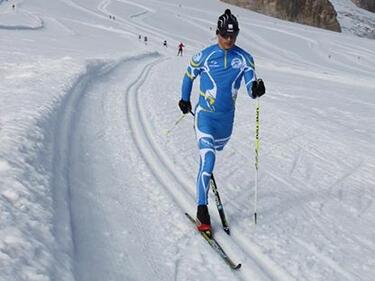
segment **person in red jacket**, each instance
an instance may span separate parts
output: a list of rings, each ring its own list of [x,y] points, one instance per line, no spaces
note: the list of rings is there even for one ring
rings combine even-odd
[[[181,42],[178,47],[179,48],[178,51],[177,57],[178,56],[180,55],[181,57],[183,54],[183,47],[185,47],[183,43]]]

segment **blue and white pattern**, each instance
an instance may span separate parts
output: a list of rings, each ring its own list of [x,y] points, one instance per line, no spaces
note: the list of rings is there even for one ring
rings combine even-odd
[[[235,103],[242,79],[244,78],[248,94],[251,96],[251,88],[252,84],[256,79],[254,63],[252,56],[240,48],[236,46],[228,50],[221,49],[217,43],[201,51],[193,57],[183,79],[182,90],[182,99],[186,101],[190,100],[193,82],[196,77],[200,76],[200,97],[196,108],[195,121],[195,128],[198,145],[200,152],[200,165],[197,180],[197,205],[206,205],[208,196],[209,184],[216,158],[216,151],[222,150],[229,140],[232,133],[235,107]]]

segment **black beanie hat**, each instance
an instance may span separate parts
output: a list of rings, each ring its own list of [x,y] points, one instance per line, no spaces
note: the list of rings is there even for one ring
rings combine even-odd
[[[223,33],[232,33],[234,34],[239,32],[239,27],[238,22],[235,16],[232,14],[231,13],[230,9],[226,9],[224,14],[220,16],[218,20],[216,34]]]

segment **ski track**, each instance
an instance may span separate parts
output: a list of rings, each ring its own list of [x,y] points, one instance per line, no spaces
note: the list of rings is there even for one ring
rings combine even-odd
[[[95,202],[100,209],[104,206],[94,195],[73,192],[72,188],[76,189],[79,185],[86,184],[76,175],[82,172],[76,169],[77,157],[77,149],[82,145],[79,140],[83,137],[76,133],[81,131],[81,112],[85,111],[86,99],[90,97],[90,89],[95,87],[95,80],[106,75],[107,80],[117,65],[101,65],[93,68],[79,80],[72,90],[67,101],[61,110],[59,119],[62,121],[57,129],[56,140],[56,148],[54,173],[56,177],[54,181],[57,187],[55,197],[61,199],[57,201],[58,217],[55,218],[57,227],[56,232],[60,234],[58,241],[64,241],[63,237],[67,235],[72,237],[71,244],[61,244],[62,252],[58,258],[65,268],[75,267],[79,263],[85,263],[85,254],[80,254],[84,235],[79,225],[80,207],[74,204],[76,197],[83,196]],[[152,173],[162,186],[174,199],[181,209],[181,213],[195,208],[193,196],[187,185],[183,180],[183,174],[176,175],[172,166],[168,164],[168,160],[158,148],[150,136],[149,125],[145,118],[146,113],[140,107],[140,90],[149,73],[154,66],[166,59],[156,57],[156,55],[150,55],[139,60],[140,64],[144,59],[153,60],[149,63],[146,63],[143,69],[133,82],[125,88],[126,96],[125,106],[130,128],[135,142],[142,157]],[[147,266],[157,273],[159,267],[154,264],[153,259],[147,259],[147,249],[146,245],[138,251],[145,252]],[[71,272],[80,280],[89,280],[90,273],[80,272],[78,267]],[[245,269],[236,275],[238,280],[253,280],[244,276],[254,276],[250,269]],[[147,237],[145,230],[137,227],[137,233],[142,237]],[[203,247],[210,248],[197,234],[194,235]],[[103,133],[99,132],[94,134],[99,140],[104,137]],[[64,254],[75,258],[71,263]],[[277,280],[263,277],[259,280]],[[112,273],[110,278],[115,278],[116,273]],[[223,269],[227,268],[223,261]],[[189,241],[192,235],[187,235]],[[76,254],[80,260],[75,260]],[[176,277],[179,272],[176,268]],[[112,262],[117,262],[115,257]],[[178,261],[175,267],[178,268]],[[215,253],[211,253],[217,258]],[[59,274],[57,270],[56,277]]]
[[[98,79],[109,79],[112,72],[121,65],[126,65],[130,62],[142,61],[143,55],[141,56],[128,59],[120,63],[100,65],[92,68],[87,74],[80,78],[76,85],[72,89],[67,102],[62,108],[60,116],[61,121],[56,136],[56,146],[57,150],[54,161],[55,165],[55,173],[56,177],[54,181],[57,187],[55,197],[60,199],[55,201],[59,204],[56,206],[58,217],[54,218],[58,223],[54,224],[57,226],[56,233],[61,235],[57,237],[57,241],[64,241],[65,234],[72,237],[71,245],[59,245],[62,249],[61,253],[65,253],[73,258],[72,263],[67,262],[68,259],[62,254],[56,258],[65,265],[62,265],[67,268],[74,268],[73,273],[78,280],[93,280],[88,272],[81,272],[78,265],[89,261],[95,257],[88,258],[86,251],[81,249],[86,242],[86,237],[89,242],[92,235],[97,236],[96,240],[102,235],[107,236],[113,231],[108,228],[108,235],[105,228],[101,230],[104,233],[92,234],[89,235],[85,234],[85,228],[80,226],[81,207],[76,205],[76,199],[82,196],[101,209],[105,208],[104,203],[97,199],[104,196],[100,194],[82,193],[78,187],[86,184],[87,179],[81,178],[80,174],[81,172],[80,163],[81,159],[77,161],[82,140],[81,129],[85,124],[81,124],[82,115],[86,108],[86,100],[94,98],[90,95],[92,90],[98,82],[94,81]],[[155,276],[163,276],[159,271],[159,266],[155,265],[154,260],[147,255],[147,244],[142,244],[142,247],[137,250],[141,253],[144,253],[144,259],[147,264],[147,270],[143,269],[143,274],[151,276],[150,270],[157,274]],[[120,248],[119,253],[115,252],[112,253],[112,258],[99,267],[107,268],[105,267],[120,268],[116,264],[121,265],[123,259],[130,259]],[[146,230],[141,224],[131,223],[140,237],[148,237]],[[111,272],[108,277],[117,279],[127,273]],[[96,141],[105,142],[104,136],[101,132],[95,133]],[[115,208],[123,208],[120,201],[109,198],[115,202]],[[106,98],[104,95],[103,100],[94,101],[94,104],[103,103]],[[94,280],[102,280],[100,276],[106,272],[104,271]],[[118,231],[114,235],[118,236],[122,233]],[[112,174],[115,180],[116,174]],[[67,233],[69,229],[72,233]],[[108,245],[112,244],[108,241]],[[85,155],[86,158],[90,155]]]
[[[126,19],[118,13],[109,11],[111,6],[112,2],[111,0],[103,0],[97,7],[98,10],[107,16],[109,14],[116,15],[116,22],[120,23],[121,25],[130,27],[130,29],[137,30],[137,32],[142,32],[146,34],[151,34],[159,40],[164,40],[164,38],[172,39],[171,35],[166,32],[162,30],[149,25],[145,25],[142,21],[134,22]],[[135,19],[142,15],[146,15],[148,13],[152,13],[155,11],[147,8],[142,5],[138,5],[138,4],[126,1],[117,1],[119,2],[133,5],[140,8],[144,8],[145,11],[130,16],[131,19]],[[161,37],[161,34],[166,35]],[[141,22],[141,25],[137,24]],[[136,34],[136,32],[133,33]]]
[[[149,166],[152,172],[158,179],[163,186],[169,187],[171,182],[178,186],[183,186],[185,191],[188,187],[184,176],[180,177],[174,173],[173,166],[169,165],[167,158],[163,154],[154,142],[150,135],[149,123],[145,119],[146,112],[141,109],[139,100],[140,98],[139,89],[143,84],[146,79],[148,74],[153,66],[160,62],[159,61],[146,65],[146,66],[139,77],[131,84],[127,90],[128,94],[126,103],[128,116],[133,137],[140,153],[141,153],[146,162]],[[183,210],[188,210],[193,205],[185,203],[194,201],[192,196],[187,192],[182,194],[174,191],[177,188],[168,188],[169,191],[174,198],[179,204]]]
[[[88,66],[88,72],[81,77],[69,93],[58,114],[59,123],[56,128],[53,167],[55,177],[53,181],[56,187],[54,197],[57,211],[54,219],[56,238],[61,251],[56,251],[56,257],[62,268],[55,268],[54,277],[58,279],[64,270],[71,269],[71,274],[80,280],[83,273],[77,273],[76,257],[79,245],[82,241],[80,237],[77,212],[78,208],[74,204],[73,186],[86,184],[78,175],[80,170],[75,170],[75,153],[79,150],[77,141],[81,136],[77,132],[82,124],[76,124],[91,88],[95,87],[97,78],[109,80],[116,68],[123,68],[136,62],[140,64],[127,82],[117,82],[120,87],[124,87],[124,108],[118,107],[119,115],[127,117],[121,124],[130,132],[131,140],[136,146],[138,153],[135,157],[140,157],[157,184],[156,195],[160,188],[173,199],[182,214],[187,211],[195,210],[195,182],[191,175],[191,163],[176,165],[173,155],[169,155],[168,144],[160,145],[155,125],[142,101],[147,98],[143,92],[145,85],[152,74],[173,67],[173,58],[155,53],[149,53],[126,59],[120,62],[95,64]],[[333,227],[322,227],[332,223],[331,210],[324,210],[333,200],[345,205],[343,198],[351,195],[342,185],[350,178],[354,178],[360,171],[375,168],[369,163],[366,167],[364,158],[353,158],[351,162],[341,159],[330,152],[329,148],[319,150],[311,146],[306,148],[302,141],[309,133],[308,129],[297,133],[298,123],[290,122],[292,134],[277,138],[262,154],[264,158],[271,157],[282,159],[285,155],[278,155],[281,146],[288,144],[293,152],[289,165],[285,169],[288,175],[282,174],[283,170],[266,165],[265,172],[261,175],[260,182],[266,178],[280,184],[284,188],[276,198],[282,199],[271,207],[282,213],[296,207],[295,202],[300,202],[301,216],[314,225],[315,235],[321,235],[325,239],[318,245],[311,244],[299,236],[289,237],[290,241],[304,249],[297,253],[305,252],[318,260],[343,281],[357,280],[360,276],[348,271],[320,247],[337,247],[335,240],[337,234]],[[230,238],[220,230],[215,236],[235,262],[242,262],[241,270],[232,274],[230,279],[249,281],[257,280],[288,281],[297,280],[289,270],[276,262],[254,241],[240,229],[233,227]],[[66,18],[65,20],[95,28],[135,36],[139,31],[161,40],[173,40],[182,39],[199,47],[202,43],[187,37],[178,37],[162,29],[147,23],[143,20],[157,12],[152,7],[125,0],[116,1],[144,10],[126,18],[110,11],[113,0],[103,0],[95,7],[99,12],[85,7],[72,0],[60,0],[73,8],[100,19],[108,20],[107,15],[115,14],[118,28]],[[337,61],[322,57],[323,52],[314,52],[315,57],[324,60],[324,66],[304,56],[270,43],[268,39],[243,30],[241,40],[251,47],[255,39],[258,44],[254,49],[263,57],[274,57],[278,63],[289,65],[291,59],[299,66],[334,72],[339,69],[354,73],[358,72],[367,76],[364,80],[371,78],[372,74],[370,65],[360,68],[355,63],[358,58],[353,58],[351,46],[340,46],[345,53],[331,53],[346,59]],[[188,248],[206,247],[205,251],[193,252],[210,266],[212,256],[216,255],[191,227],[190,222],[186,219],[186,225],[192,229],[191,233],[185,234],[177,246],[177,252],[174,262],[174,281],[182,277]],[[298,29],[294,32],[271,26],[255,24],[243,19],[243,26],[260,28],[297,39],[302,46],[312,49],[322,47],[328,50],[333,46],[321,46],[320,42],[298,34]],[[339,165],[341,169],[331,182],[326,182],[325,192],[315,191],[310,178],[315,177],[314,162],[319,163],[317,170]],[[145,257],[145,262],[150,269],[143,273],[149,277],[154,275],[160,279],[164,273],[153,258],[148,256],[148,244],[143,244],[139,250]],[[349,245],[360,245],[371,250],[375,249],[374,242],[363,237],[351,236],[344,232],[339,239]],[[336,120],[324,125],[328,131],[331,126],[351,134],[353,126]],[[310,69],[302,71],[297,75],[336,81],[340,79],[319,73],[315,74]],[[232,146],[232,153],[226,159],[234,162],[239,158],[247,160],[249,156]],[[210,21],[187,15],[183,21],[202,30],[197,21],[215,24]],[[119,249],[120,254],[109,261],[112,267],[121,266],[124,259],[129,258]],[[311,204],[302,205],[305,200],[312,198],[320,203],[320,219],[316,219],[316,211]],[[268,100],[276,102],[286,98],[299,98],[281,91]],[[248,206],[230,202],[228,197],[226,206],[230,206],[233,212],[239,213]],[[146,229],[130,219],[140,237],[150,237]],[[361,198],[362,214],[373,205],[372,198]],[[345,97],[348,103],[374,107],[373,103]],[[99,131],[94,134],[97,141],[106,141],[110,131]],[[61,27],[66,33],[77,34],[73,30],[51,17],[46,17]],[[310,108],[309,113],[314,119],[318,120],[325,117],[317,108],[316,112]],[[226,172],[228,176],[226,182],[235,177],[236,168],[228,166]],[[85,194],[101,208],[104,204],[100,200],[100,196]],[[152,0],[169,12],[175,5]],[[211,217],[215,229],[220,229],[221,224],[215,215]],[[125,208],[120,199],[112,198],[114,205],[120,209]],[[96,101],[103,105],[109,102],[104,95]],[[126,185],[127,179],[116,174],[121,185]],[[308,110],[309,106],[301,101],[299,111]],[[359,56],[364,56],[367,50],[358,46]],[[265,208],[261,213],[266,218],[272,210]],[[299,185],[308,189],[308,193],[301,195]],[[372,132],[357,132],[370,139]],[[207,270],[214,276],[219,273],[208,266]],[[121,145],[115,136],[110,136],[114,144]],[[293,73],[293,69],[281,69],[276,71]],[[104,81],[103,85],[111,89],[115,86]],[[293,190],[288,196],[282,195],[285,190]],[[215,206],[210,206],[210,213],[216,213]],[[246,231],[253,231],[253,226],[246,226]],[[195,8],[187,7],[191,11],[202,12]],[[351,113],[342,111],[336,114],[347,115]],[[118,155],[121,159],[123,151],[118,151]],[[108,121],[98,115],[98,120]],[[222,268],[227,267],[222,261]],[[0,27],[10,29],[14,27]],[[65,237],[72,237],[70,241]],[[284,121],[278,117],[279,122]],[[231,189],[236,187],[228,185]]]
[[[56,258],[61,265],[61,268],[55,268],[54,278],[62,278],[60,271],[64,272],[64,268],[71,272],[74,276],[74,270],[68,270],[74,268],[74,264],[69,257],[73,257],[77,247],[75,239],[75,227],[72,218],[73,213],[71,199],[71,190],[72,186],[69,180],[69,172],[70,154],[68,153],[72,144],[71,143],[72,134],[77,107],[84,96],[87,87],[92,81],[94,77],[100,76],[100,73],[109,71],[108,66],[100,65],[88,66],[88,71],[79,78],[76,83],[69,92],[59,111],[57,119],[59,120],[55,129],[54,153],[53,162],[52,160],[54,175],[53,182],[55,187],[54,192],[55,211],[54,224],[55,228],[54,231],[58,246],[60,250],[56,251]],[[66,237],[71,237],[71,240],[67,240]]]
[[[156,12],[154,9],[148,7],[124,0],[117,1],[124,4],[132,5],[145,10],[143,11],[129,16],[130,20],[125,18],[118,13],[114,12],[110,14],[116,14],[116,19],[121,23],[129,26],[136,30],[145,34],[149,34],[154,40],[158,40],[161,42],[167,39],[167,41],[180,41],[182,40],[186,42],[190,43],[194,46],[202,46],[201,42],[182,35],[177,36],[157,27],[150,24],[145,23],[143,20],[144,17],[148,17]],[[103,12],[109,13],[110,5],[112,1],[104,8]],[[180,18],[180,15],[171,14],[175,17]]]
[[[135,110],[127,117],[131,118],[137,116],[132,122],[132,126],[137,145],[145,160],[148,164],[153,174],[158,178],[162,185],[175,199],[183,210],[186,210],[186,201],[191,201],[193,191],[191,187],[194,186],[194,182],[188,179],[181,181],[180,178],[186,174],[180,174],[176,178],[174,165],[167,157],[160,147],[152,139],[153,134],[151,126],[147,120],[145,110],[140,107],[140,103],[136,98],[133,100],[128,100],[129,104],[133,104],[129,110]],[[263,253],[260,247],[253,243],[243,234],[233,230],[231,239],[222,235],[218,235],[222,242],[225,249],[235,250],[237,256],[243,257],[245,261],[241,260],[244,264],[242,272],[246,271],[248,262],[260,270],[259,276],[266,279],[273,280],[295,280],[294,278]],[[352,276],[323,254],[318,254],[321,261],[344,278],[348,279]],[[293,174],[302,156],[302,152],[311,154],[312,156],[329,163],[327,159],[311,151],[313,150],[305,151],[299,146],[300,152],[294,161],[294,165],[289,172]],[[310,46],[316,46],[317,42],[311,40],[293,33],[289,33],[285,35],[300,37],[301,41]],[[283,180],[283,176],[279,175],[277,179],[282,180],[284,184],[297,191],[295,184]],[[175,182],[177,186],[183,187],[185,191],[181,193],[176,193],[176,188],[171,187],[171,180]],[[275,46],[269,44],[264,40],[267,56]],[[300,61],[301,65],[311,64],[311,62],[301,57]],[[355,170],[341,177],[337,182],[341,181],[353,174]],[[296,61],[296,54],[292,52],[288,52],[288,57]],[[317,250],[311,247],[305,249],[316,255]],[[138,89],[132,90],[133,96],[140,96]],[[291,138],[289,141],[303,136],[303,134]],[[334,69],[342,64],[336,64],[330,69]],[[289,198],[291,202],[301,198]],[[246,276],[257,277],[247,272]],[[315,193],[316,198],[324,196]],[[218,221],[214,220],[214,225],[219,225]],[[160,166],[164,171],[161,175],[160,170]],[[134,88],[141,88],[143,85],[139,85]],[[303,185],[303,182],[297,182],[297,184]],[[275,28],[275,32],[281,31]],[[157,28],[154,32],[160,32]],[[354,71],[358,68],[350,68]],[[305,76],[311,76],[308,72]],[[139,82],[145,79],[141,77]],[[314,64],[315,68],[320,65]],[[275,177],[271,173],[270,177]],[[140,21],[142,25],[147,26]],[[141,127],[143,131],[139,131]],[[285,62],[289,61],[286,58]],[[129,99],[132,99],[129,94]],[[305,210],[309,213],[311,211]],[[312,186],[309,187],[313,190]]]
[[[107,20],[107,16],[106,15],[102,15],[98,13],[97,12],[90,9],[86,8],[81,5],[77,4],[77,2],[76,1],[68,0],[61,0],[59,1],[63,2],[69,6],[80,11],[98,18]]]
[[[162,185],[175,200],[180,207],[182,212],[188,210],[195,209],[195,205],[191,205],[194,201],[192,193],[194,193],[194,183],[183,174],[176,174],[174,165],[156,144],[153,140],[149,122],[146,117],[147,113],[141,106],[140,100],[142,100],[140,88],[146,79],[150,69],[154,66],[153,63],[146,66],[142,73],[134,83],[130,85],[127,91],[129,93],[127,96],[128,116],[135,141],[139,150],[152,172]],[[280,280],[285,281],[294,279],[264,254],[262,252],[259,247],[249,241],[242,233],[234,231],[230,238],[223,240],[223,244],[224,248],[232,249],[235,243],[237,251],[244,251],[246,259],[257,266],[263,275],[261,280]],[[254,275],[245,263],[241,269],[243,280],[252,280],[245,277]],[[221,224],[214,218],[216,225]]]

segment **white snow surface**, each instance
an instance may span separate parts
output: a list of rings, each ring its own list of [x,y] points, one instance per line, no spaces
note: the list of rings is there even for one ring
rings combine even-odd
[[[329,0],[334,6],[337,13],[337,18],[341,27],[343,33],[347,33],[354,34],[361,37],[367,37],[365,38],[375,39],[375,13],[369,11],[358,7],[350,0]]]
[[[154,0],[86,0],[22,1],[0,1],[0,281],[38,280],[90,281],[131,280],[270,280],[277,281],[308,280],[373,281],[375,272],[375,41],[285,22],[211,0],[200,1]],[[242,89],[239,93],[233,137],[225,150],[217,155],[215,175],[232,233],[229,237],[222,230],[212,194],[209,207],[216,237],[234,260],[242,263],[241,271],[232,271],[204,241],[185,217],[184,212],[195,214],[195,180],[199,159],[191,116],[186,116],[176,127],[172,126],[181,115],[177,107],[182,79],[190,57],[204,47],[216,42],[214,33],[217,17],[229,6],[238,17],[241,30],[237,44],[254,55],[258,76],[265,80],[267,94],[260,99],[260,155],[258,201],[258,225],[253,223],[255,170],[254,166],[255,103]],[[186,45],[184,57],[176,57],[179,41]],[[194,85],[193,102],[197,100],[198,81]],[[148,45],[138,38],[139,34],[148,36]],[[168,48],[161,46],[164,40],[168,40]]]

